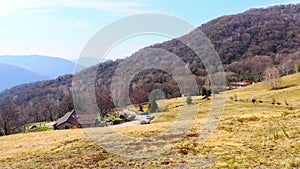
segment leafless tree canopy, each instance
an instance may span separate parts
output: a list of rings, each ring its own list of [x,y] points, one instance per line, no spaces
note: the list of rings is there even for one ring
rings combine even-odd
[[[20,128],[22,125],[20,119],[20,115],[18,111],[16,110],[16,106],[9,104],[0,104],[0,135],[7,135],[12,134],[18,132]]]
[[[245,80],[257,82],[264,80],[275,89],[279,87],[279,83],[280,75],[287,75],[295,72],[295,65],[300,64],[300,55],[299,51],[300,41],[300,4],[296,5],[281,5],[268,8],[258,9],[253,9],[240,14],[220,17],[205,24],[193,31],[194,35],[198,31],[203,31],[211,41],[219,55],[227,73],[226,75],[229,82]],[[29,117],[28,122],[55,120],[74,108],[71,89],[74,75],[64,75],[52,80],[42,81],[29,84],[20,85],[8,90],[4,91],[0,94],[0,103],[14,103],[17,107],[16,109],[5,104],[1,106],[1,112],[0,122],[2,135],[12,133],[16,131],[18,114],[16,110],[22,107],[22,116],[24,112]],[[108,61],[89,68],[85,69],[78,73],[79,80],[78,84],[83,93],[87,93],[85,86],[95,85],[95,90],[89,92],[96,93],[97,101],[101,113],[106,113],[112,110],[114,106],[110,91],[112,78],[119,65],[128,60],[128,58],[112,61]],[[180,96],[180,90],[174,78],[174,74],[170,74],[157,70],[146,70],[136,75],[131,82],[130,94],[131,103],[138,104],[147,100],[150,92],[154,89],[159,89],[164,92],[166,98],[171,98]],[[187,66],[191,70],[199,88],[212,85],[207,75],[207,69],[212,70],[216,68],[209,66],[205,67],[198,55],[185,44],[181,42],[180,38],[152,45],[140,50],[129,57],[138,56],[144,56],[146,49],[160,49],[165,50],[179,57]],[[96,77],[92,84],[86,84],[86,78],[92,78],[96,73]],[[193,39],[193,34],[188,34],[183,36],[184,39]],[[201,44],[196,38],[192,43]],[[159,61],[169,61],[166,58]]]
[[[280,82],[281,74],[279,69],[275,67],[270,67],[272,68],[267,68],[264,72],[264,77],[265,81],[268,85],[272,87],[272,89],[278,89],[280,86]]]

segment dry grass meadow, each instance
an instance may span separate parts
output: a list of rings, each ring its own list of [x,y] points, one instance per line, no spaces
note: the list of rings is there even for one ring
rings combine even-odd
[[[203,143],[197,139],[201,134],[201,129],[208,115],[211,101],[201,100],[197,97],[193,97],[194,105],[188,107],[179,99],[171,99],[167,101],[165,111],[149,125],[125,127],[103,128],[98,128],[86,130],[78,129],[59,131],[48,131],[13,135],[0,137],[0,168],[117,168],[234,168],[300,168],[300,81],[300,74],[295,74],[283,78],[281,82],[282,90],[271,90],[263,83],[254,84],[245,88],[233,90],[226,92],[226,102],[221,121],[211,137]],[[192,110],[197,110],[198,115],[190,131],[184,134],[166,133],[177,117],[179,110],[183,107]],[[257,103],[252,103],[252,99],[256,99]],[[135,138],[135,142],[126,138]],[[144,157],[145,153],[152,156]],[[105,148],[104,144],[110,148]]]

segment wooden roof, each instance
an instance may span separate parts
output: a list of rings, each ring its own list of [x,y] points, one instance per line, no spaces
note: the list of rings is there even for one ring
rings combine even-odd
[[[58,126],[66,122],[68,122],[76,125],[79,124],[78,119],[77,119],[75,110],[73,110],[67,113],[62,117],[57,120],[54,124],[54,126]]]

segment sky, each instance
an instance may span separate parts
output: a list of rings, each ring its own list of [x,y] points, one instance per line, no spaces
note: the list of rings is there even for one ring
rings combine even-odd
[[[8,1],[4,0],[0,0],[0,55],[26,55],[35,54],[59,57],[71,60],[79,57],[82,50],[90,38],[98,31],[107,25],[124,17],[136,14],[151,12],[169,14],[178,17],[187,21],[195,26],[199,26],[211,20],[220,16],[240,13],[252,8],[268,7],[273,5],[293,3],[300,3],[300,0],[254,0],[248,1],[226,0],[212,0],[208,1],[196,0],[135,0],[131,1],[119,0],[12,0]],[[109,58],[123,58],[143,47],[170,39],[162,36],[154,35],[140,35],[142,36],[130,38],[117,45],[108,55]]]

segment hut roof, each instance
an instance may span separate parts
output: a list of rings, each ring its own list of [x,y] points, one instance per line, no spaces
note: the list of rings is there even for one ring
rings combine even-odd
[[[75,110],[73,110],[67,113],[62,117],[57,120],[54,124],[54,126],[58,126],[66,122],[67,122],[77,125],[75,124],[79,124],[78,119],[77,119]]]

